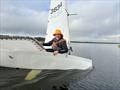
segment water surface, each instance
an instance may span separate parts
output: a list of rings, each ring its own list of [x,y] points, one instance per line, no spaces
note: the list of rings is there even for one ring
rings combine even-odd
[[[0,68],[0,90],[120,90],[120,49],[117,44],[82,44],[76,43],[78,44],[72,44],[74,52],[73,51],[73,55],[79,56],[92,59],[94,68],[93,70],[85,70],[87,71],[75,70],[61,71],[55,70],[45,70],[35,79],[31,81],[25,81],[24,78],[30,70],[13,69],[9,68]],[[55,89],[56,88],[58,89]]]

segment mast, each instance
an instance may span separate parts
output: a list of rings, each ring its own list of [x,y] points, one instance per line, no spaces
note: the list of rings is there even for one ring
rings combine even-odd
[[[71,51],[73,51],[71,44],[70,31],[69,16],[78,15],[76,14],[70,14],[68,11],[68,7],[67,0],[66,1],[66,8],[65,9],[67,16],[68,27],[69,37],[68,46],[69,50],[69,54],[71,54]]]
[[[70,29],[69,18],[70,14],[68,12],[68,7],[67,0],[66,1],[65,5],[66,3],[66,9],[65,9],[67,16],[68,28],[69,36],[68,47],[69,51],[68,54],[71,54],[71,51],[73,51],[71,46],[71,42],[69,41],[71,41],[70,34]]]

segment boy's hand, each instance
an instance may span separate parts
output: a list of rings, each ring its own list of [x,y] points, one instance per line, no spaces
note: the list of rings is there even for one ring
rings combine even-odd
[[[57,46],[55,42],[54,43],[53,41],[52,46]]]
[[[53,54],[54,56],[58,54],[59,52],[58,51],[54,51]]]
[[[57,47],[57,46],[55,42],[53,42],[52,47],[55,51]]]

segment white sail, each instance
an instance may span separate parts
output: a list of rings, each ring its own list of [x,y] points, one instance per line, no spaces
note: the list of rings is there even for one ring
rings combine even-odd
[[[66,5],[66,0],[51,0],[51,3],[49,13],[48,21],[47,34],[45,40],[45,42],[48,42],[53,39],[53,35],[54,31],[58,28],[61,29],[62,32],[64,36],[64,39],[66,39],[67,43],[68,44],[70,40],[68,23],[68,18],[66,10],[67,10]]]

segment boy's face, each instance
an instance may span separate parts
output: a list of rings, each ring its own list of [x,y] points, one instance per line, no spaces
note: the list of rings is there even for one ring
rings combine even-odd
[[[55,35],[55,37],[58,41],[61,37],[61,35]]]

